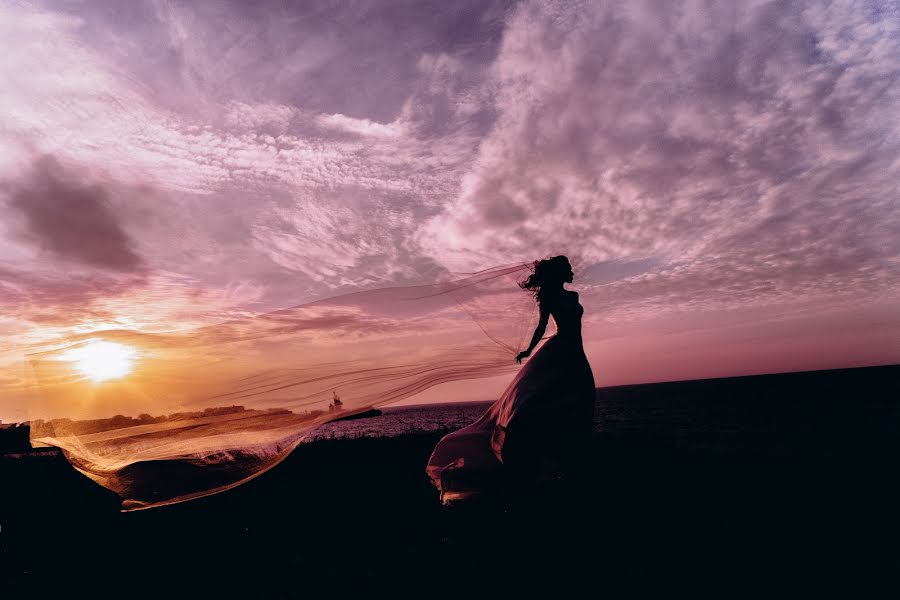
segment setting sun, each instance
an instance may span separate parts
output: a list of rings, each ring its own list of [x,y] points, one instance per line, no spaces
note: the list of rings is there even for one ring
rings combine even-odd
[[[131,371],[136,352],[134,348],[119,343],[103,341],[92,341],[80,347],[68,351],[61,355],[63,359],[75,363],[76,368],[93,381],[98,382],[120,378],[126,375]]]

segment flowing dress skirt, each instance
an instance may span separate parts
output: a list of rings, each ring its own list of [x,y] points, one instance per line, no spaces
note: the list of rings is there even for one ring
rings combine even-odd
[[[496,402],[474,423],[442,438],[436,446],[425,470],[441,493],[442,501],[447,502],[487,493],[501,492],[519,488],[533,482],[554,477],[577,461],[591,435],[596,391],[592,370],[585,355],[580,338],[557,335],[549,339],[531,356]]]

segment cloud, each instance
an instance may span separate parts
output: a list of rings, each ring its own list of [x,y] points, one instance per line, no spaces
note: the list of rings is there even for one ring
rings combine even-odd
[[[18,178],[23,145],[121,188],[146,186],[156,191],[153,199],[126,203],[118,208],[146,261],[196,273],[198,259],[212,278],[208,257],[228,255],[227,266],[239,252],[251,278],[263,270],[277,288],[272,267],[242,257],[263,254],[288,271],[306,273],[322,287],[406,280],[436,264],[411,243],[415,223],[439,210],[456,192],[461,168],[467,168],[493,113],[482,86],[503,26],[504,4],[475,3],[437,10],[449,22],[425,21],[438,29],[433,37],[419,32],[404,38],[404,49],[390,46],[399,17],[409,30],[421,28],[414,15],[364,7],[348,8],[335,20],[331,10],[307,15],[303,7],[287,16],[293,26],[237,5],[198,10],[174,4],[162,5],[159,11],[137,6],[113,13],[102,3],[75,5],[48,3],[55,11],[10,6],[0,9],[0,32],[18,50],[0,69],[6,84],[0,91],[0,107],[10,116],[0,142],[0,176]],[[310,45],[316,39],[349,38],[378,65],[358,65],[365,77],[347,89],[328,82],[357,68],[349,48],[325,43],[320,49],[333,74],[304,63],[316,57]],[[223,248],[207,231],[227,220],[238,231],[252,231],[252,246]],[[294,98],[301,88],[325,102]],[[244,31],[250,37],[238,39],[221,32]],[[361,21],[377,23],[360,36]],[[396,78],[385,80],[385,69],[396,69]],[[306,43],[298,28],[312,32]],[[175,267],[176,249],[183,265]],[[389,106],[393,121],[381,109]],[[334,30],[323,38],[320,29]]]
[[[242,102],[232,102],[227,105],[227,111],[225,115],[225,123],[236,128],[260,132],[268,128],[272,128],[276,135],[287,131],[294,119],[298,117],[299,111],[294,107],[278,104],[257,104],[253,105]],[[274,138],[267,142],[271,143],[275,142]]]
[[[374,284],[384,285],[417,275],[417,268],[428,262],[406,255],[405,242],[415,228],[415,199],[407,195],[388,194],[382,191],[347,186],[328,192],[294,192],[288,196],[272,199],[257,217],[252,229],[252,246],[290,273],[303,273],[313,282],[315,288],[333,290],[355,286],[369,287]]]
[[[143,181],[163,190],[210,194],[227,188],[280,186],[327,187],[350,185],[393,190],[423,190],[434,186],[435,176],[413,167],[407,172],[398,169],[398,163],[409,164],[415,157],[391,147],[373,146],[370,139],[349,139],[345,132],[322,127],[316,112],[275,101],[223,97],[207,86],[197,86],[191,94],[196,106],[180,111],[158,97],[171,91],[168,84],[156,89],[143,83],[148,65],[141,63],[138,71],[128,72],[110,61],[127,47],[127,31],[121,31],[108,47],[94,45],[88,34],[98,28],[97,22],[19,7],[0,7],[0,35],[17,51],[0,65],[0,76],[6,83],[0,90],[0,107],[7,117],[0,141],[2,151],[14,156],[25,145],[64,161],[86,165],[102,165],[105,173],[123,182]],[[190,20],[175,27],[187,41],[212,36],[204,24]],[[1,176],[14,177],[17,162],[0,162]],[[342,113],[358,126],[364,119]],[[281,81],[286,89],[294,89],[295,81]],[[150,38],[163,34],[151,27]],[[122,59],[134,60],[130,49]]]
[[[0,272],[0,289],[2,293],[0,308],[5,314],[15,315],[20,322],[28,322],[71,325],[89,319],[111,317],[107,312],[93,305],[97,301],[115,297],[143,283],[141,275],[132,275],[92,269],[79,273],[53,272],[7,267],[1,267]]]
[[[149,222],[170,219],[170,241],[161,226],[137,239],[140,252],[173,262],[178,247],[182,257],[233,256],[243,242],[246,269],[266,270],[257,255],[324,286],[407,278],[436,264],[460,270],[566,252],[581,266],[647,261],[661,274],[686,274],[686,268],[739,269],[749,280],[800,286],[795,277],[869,269],[872,287],[891,270],[898,224],[890,205],[900,161],[895,139],[897,20],[874,3],[856,11],[850,5],[692,4],[520,3],[477,3],[443,7],[305,6],[290,10],[222,3],[204,9],[173,3],[127,8],[127,20],[101,3],[49,4],[56,12],[5,7],[0,26],[20,50],[2,73],[9,83],[0,92],[0,102],[12,116],[0,143],[12,157],[22,138],[65,161],[128,183],[147,182],[164,194],[186,198],[145,209]],[[226,249],[216,239],[226,220],[246,235]],[[190,196],[204,194],[209,205],[227,205],[225,220]]]
[[[330,115],[322,115],[317,118],[318,123],[327,128],[356,134],[364,136],[386,137],[389,138],[398,136],[401,132],[400,126],[393,124],[386,124],[374,122],[367,119],[356,119],[340,114],[334,114]]]
[[[779,295],[889,290],[900,248],[900,212],[896,211],[896,182],[900,175],[897,119],[900,40],[897,19],[873,5],[864,10],[846,3],[816,4],[646,3],[533,3],[522,4],[509,21],[494,67],[498,117],[461,184],[458,196],[416,234],[422,249],[447,266],[484,265],[568,252],[586,265],[615,261],[653,260],[658,266],[659,289],[639,279],[626,279],[618,290],[629,297],[659,293],[674,302],[678,295],[729,303],[733,285],[764,303],[776,289]]]
[[[51,156],[44,156],[37,159],[27,177],[13,184],[5,207],[22,218],[22,229],[15,233],[36,246],[51,259],[119,272],[139,272],[144,266],[142,258],[135,252],[133,241],[123,229],[112,208],[107,191],[103,186],[78,177]]]

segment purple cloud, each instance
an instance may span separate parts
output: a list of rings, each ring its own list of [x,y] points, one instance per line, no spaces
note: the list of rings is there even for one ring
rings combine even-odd
[[[498,116],[453,201],[419,231],[420,242],[447,263],[489,262],[497,256],[543,255],[566,252],[589,264],[610,261],[654,260],[658,267],[661,306],[689,294],[713,303],[731,303],[735,298],[720,286],[731,277],[740,289],[753,290],[759,303],[773,301],[770,291],[785,295],[813,289],[824,295],[853,289],[865,294],[894,288],[900,244],[900,214],[895,210],[898,175],[897,83],[898,21],[890,12],[854,9],[848,5],[763,5],[736,10],[731,4],[649,3],[575,5],[542,2],[522,4],[510,20],[494,67]],[[627,298],[648,289],[639,282],[621,285]]]
[[[21,230],[13,230],[13,234],[34,245],[43,252],[46,259],[120,272],[139,272],[144,266],[141,257],[135,252],[133,242],[123,229],[110,204],[107,191],[100,185],[82,179],[49,156],[43,156],[36,161],[27,177],[12,186],[6,206],[12,218],[21,217]]]

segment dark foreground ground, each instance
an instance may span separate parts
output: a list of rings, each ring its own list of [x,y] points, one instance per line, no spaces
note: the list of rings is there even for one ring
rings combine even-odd
[[[600,390],[600,401],[629,403],[649,407],[707,394],[724,402],[758,402],[746,418],[776,422],[765,436],[753,427],[728,431],[726,427],[690,434],[611,427],[595,436],[584,477],[562,482],[510,500],[442,508],[422,469],[440,434],[408,435],[390,439],[325,440],[299,447],[281,466],[236,489],[193,502],[132,513],[117,513],[118,500],[71,469],[63,458],[0,461],[0,565],[6,576],[0,589],[31,595],[61,592],[82,596],[309,597],[355,590],[370,594],[380,591],[481,597],[471,591],[476,584],[510,592],[557,588],[559,598],[580,585],[578,596],[598,596],[613,589],[669,595],[702,590],[726,598],[746,594],[805,596],[813,591],[843,591],[856,597],[894,585],[900,562],[900,519],[898,418],[900,370],[893,367],[824,375],[712,384],[699,382]]]

